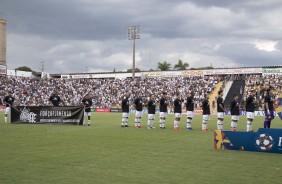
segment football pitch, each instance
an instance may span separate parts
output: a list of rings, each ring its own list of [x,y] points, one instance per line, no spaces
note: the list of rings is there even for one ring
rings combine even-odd
[[[282,182],[282,155],[278,154],[232,151],[219,151],[213,149],[213,131],[216,127],[216,117],[213,115],[208,125],[210,132],[201,132],[201,115],[196,116],[192,124],[194,131],[185,131],[186,119],[183,114],[180,125],[181,131],[172,131],[174,115],[168,115],[166,123],[167,130],[158,129],[158,114],[155,123],[156,128],[148,130],[146,126],[147,122],[147,115],[143,116],[141,130],[133,127],[133,114],[131,115],[128,128],[120,128],[121,113],[92,113],[91,126],[54,125],[3,125],[3,112],[0,112],[0,183],[30,183],[67,183],[128,184],[141,184],[158,183],[162,184],[203,183],[229,183],[268,183],[277,184]],[[246,131],[246,117],[240,117],[238,131]],[[263,117],[256,117],[254,125],[254,131],[263,126]],[[272,124],[273,128],[282,127],[282,122],[277,116]],[[230,116],[225,116],[224,129],[230,129]]]

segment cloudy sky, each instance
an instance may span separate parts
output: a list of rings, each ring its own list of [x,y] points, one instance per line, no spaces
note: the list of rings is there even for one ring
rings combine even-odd
[[[126,0],[35,0],[0,0],[0,18],[7,20],[7,60],[8,70],[25,65],[39,72],[40,62],[45,62],[45,71],[51,73],[111,71],[115,68],[118,72],[132,67],[132,49],[133,41],[127,40],[127,31],[129,25],[141,25],[141,39],[136,41],[136,67],[143,70],[156,69],[158,62],[166,60],[170,63],[174,64],[180,59],[194,67],[208,66],[212,64],[215,67],[282,65],[282,0],[144,0],[140,1]]]

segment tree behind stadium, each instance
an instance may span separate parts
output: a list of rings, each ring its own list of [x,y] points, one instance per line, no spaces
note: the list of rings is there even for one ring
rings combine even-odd
[[[179,70],[187,70],[187,69],[189,66],[189,64],[185,62],[185,63],[181,60],[179,59],[178,63],[174,65],[174,69]]]
[[[33,72],[32,69],[26,66],[21,66],[16,68],[15,69],[15,70],[22,71]]]
[[[162,70],[160,71],[165,71],[170,70],[171,66],[171,64],[166,61],[162,61],[164,62],[158,62],[158,69]]]

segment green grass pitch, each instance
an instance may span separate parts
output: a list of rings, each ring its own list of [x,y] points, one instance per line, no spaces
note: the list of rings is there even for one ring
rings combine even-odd
[[[146,127],[147,115],[143,116],[141,129],[134,129],[133,124],[133,113],[130,118],[129,128],[120,128],[121,113],[92,113],[92,126],[50,125],[4,125],[2,111],[0,116],[0,183],[25,183],[29,184],[56,183],[67,183],[128,184],[144,184],[155,183],[159,184],[206,183],[238,183],[242,184],[263,183],[277,184],[282,182],[282,155],[278,154],[232,151],[219,151],[213,149],[213,131],[216,127],[216,119],[214,115],[209,122],[209,132],[201,132],[201,116],[196,116],[192,123],[194,131],[185,131],[186,119],[183,114],[181,121],[181,130],[176,132],[172,130],[174,115],[169,115],[166,124],[168,129],[162,130],[158,128],[149,130]],[[256,117],[254,125],[255,131],[263,125],[263,117]],[[238,131],[245,131],[246,123],[245,117],[241,117],[238,127]],[[273,128],[282,127],[282,121],[277,117],[272,124]],[[224,128],[230,130],[230,116],[226,116]],[[154,125],[158,127],[158,114]]]

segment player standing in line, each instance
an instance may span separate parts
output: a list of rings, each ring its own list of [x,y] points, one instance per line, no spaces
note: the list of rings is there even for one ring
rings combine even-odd
[[[254,96],[256,95],[256,91],[254,90],[252,90],[250,95],[249,96],[246,101],[246,108],[245,106],[246,110],[247,124],[247,132],[253,132],[252,125],[254,118],[255,105],[255,101]]]
[[[156,108],[155,97],[156,96],[152,95],[151,94],[150,99],[148,103],[148,129],[155,128],[154,125],[155,114]]]
[[[60,97],[58,96],[57,92],[54,91],[50,97],[49,100],[53,105],[54,106],[60,106],[58,105],[62,102]]]
[[[218,118],[217,123],[217,129],[219,130],[223,130],[223,123],[225,110],[224,105],[224,101],[222,97],[223,97],[223,91],[219,91],[218,93],[217,102],[217,114]]]
[[[6,125],[7,123],[8,114],[9,116],[11,113],[11,107],[12,107],[15,100],[16,99],[12,96],[12,92],[10,91],[8,91],[7,96],[6,95],[3,101],[6,106],[5,113],[4,121]]]
[[[207,94],[206,93],[205,98],[202,103],[203,116],[202,123],[202,131],[207,132],[208,130],[207,126],[210,115],[210,107],[209,98],[209,94]]]
[[[194,116],[194,93],[192,92],[188,94],[187,99],[186,105],[187,115],[187,130],[193,130],[191,124],[192,124],[192,120]]]
[[[129,93],[125,93],[124,98],[122,101],[122,106],[121,104],[122,110],[122,123],[121,127],[130,127],[128,126],[129,110]]]
[[[233,98],[233,99],[230,104],[231,118],[231,131],[237,131],[236,129],[238,120],[239,120],[240,111],[238,99],[238,95],[234,95]]]
[[[182,103],[180,95],[180,93],[177,93],[176,95],[176,99],[174,101],[174,112],[175,116],[174,125],[174,130],[180,130],[179,126],[181,117],[182,110],[181,107]]]
[[[84,117],[87,116],[88,116],[88,126],[90,126],[91,119],[90,121],[91,115],[91,111],[92,101],[88,93],[82,100],[82,102],[81,102],[84,107]],[[83,125],[85,125],[85,119],[84,121],[85,117],[83,120]]]
[[[267,94],[264,99],[265,116],[264,127],[265,128],[270,128],[271,126],[271,122],[274,118],[274,99],[273,95],[272,88],[268,88],[267,90]]]
[[[160,100],[160,116],[159,114],[160,118],[160,127],[161,129],[165,129],[165,123],[167,112],[168,101],[167,98],[167,93],[165,92],[164,91]]]
[[[144,106],[141,96],[141,95],[140,93],[136,99],[135,98],[134,105],[133,103],[135,109],[136,109],[135,124],[135,128],[141,128],[141,122],[142,114],[143,104]]]

